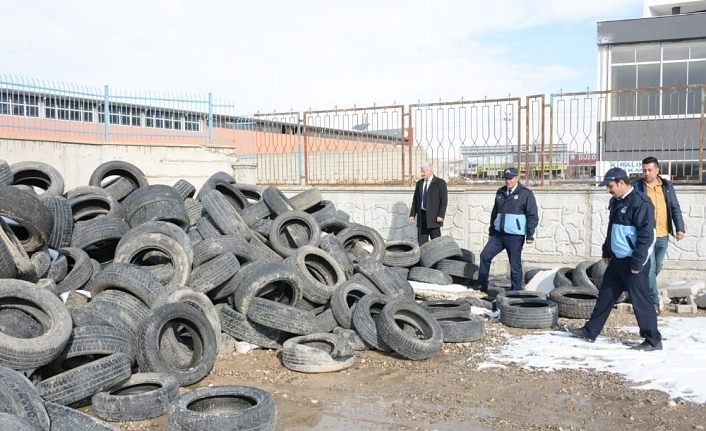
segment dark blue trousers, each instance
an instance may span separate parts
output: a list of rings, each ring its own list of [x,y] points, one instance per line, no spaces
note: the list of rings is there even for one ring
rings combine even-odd
[[[506,250],[508,256],[511,269],[511,280],[512,290],[521,290],[523,286],[522,279],[522,266],[521,261],[522,249],[526,238],[522,235],[512,235],[501,233],[496,233],[491,235],[480,256],[480,264],[478,276],[479,288],[484,291],[487,290],[491,263],[492,259],[503,250]]]
[[[640,335],[646,339],[654,347],[661,339],[661,335],[658,329],[656,312],[650,298],[649,283],[649,270],[650,266],[649,262],[639,274],[632,274],[630,267],[630,258],[617,259],[613,258],[606,269],[593,312],[585,327],[592,338],[596,338],[601,332],[608,317],[621,293],[627,289],[630,296],[634,312],[640,331]]]

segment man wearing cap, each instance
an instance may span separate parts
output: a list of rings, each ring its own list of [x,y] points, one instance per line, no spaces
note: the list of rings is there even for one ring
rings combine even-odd
[[[522,271],[521,256],[524,243],[533,244],[535,230],[538,224],[538,212],[535,197],[531,190],[519,183],[518,170],[512,166],[504,170],[503,175],[505,185],[497,190],[490,220],[489,239],[481,253],[478,279],[480,291],[487,291],[490,268],[492,259],[503,250],[506,250],[510,264],[512,290],[522,290]]]
[[[656,279],[662,268],[662,264],[669,244],[669,234],[674,235],[677,241],[685,238],[685,226],[676,193],[672,183],[660,176],[660,166],[658,160],[653,157],[647,157],[642,162],[643,178],[634,182],[634,187],[648,196],[654,207],[656,228],[656,239],[654,249],[654,254],[649,271],[649,277],[650,299],[659,314],[660,302]]]
[[[593,342],[601,331],[615,303],[624,290],[629,292],[641,336],[646,339],[634,349],[649,351],[662,349],[661,335],[658,330],[656,312],[650,300],[648,282],[648,276],[655,237],[655,228],[654,209],[650,199],[631,185],[627,173],[618,167],[609,169],[600,185],[605,186],[612,197],[609,204],[609,221],[606,238],[602,248],[602,256],[607,266],[595,306],[589,319],[582,328],[569,328],[571,335]]]
[[[421,179],[417,181],[409,217],[408,224],[413,224],[417,221],[418,239],[419,246],[426,243],[430,237],[433,239],[440,236],[447,206],[447,185],[444,180],[433,175],[431,165],[424,163],[420,165],[420,175]]]

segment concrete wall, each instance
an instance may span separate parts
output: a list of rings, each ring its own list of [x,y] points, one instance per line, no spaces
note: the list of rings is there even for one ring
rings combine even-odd
[[[572,266],[583,260],[595,260],[600,258],[608,220],[607,206],[610,196],[603,188],[588,187],[584,188],[534,188],[539,208],[540,224],[537,230],[535,244],[524,248],[523,259],[526,267]],[[321,188],[323,198],[333,201],[337,208],[350,212],[352,220],[372,227],[379,231],[386,240],[416,239],[416,227],[407,224],[413,188],[374,188],[367,189]],[[672,237],[661,280],[680,278],[706,278],[706,186],[683,186],[677,188],[678,194],[686,224],[687,237],[677,243]],[[495,188],[474,188],[463,190],[450,190],[446,222],[441,233],[453,236],[459,244],[479,255],[488,238],[488,230]],[[509,270],[506,256],[502,253],[493,261],[493,273],[504,274]],[[297,189],[286,189],[287,194],[295,194]]]
[[[21,161],[38,161],[50,164],[61,172],[65,181],[65,190],[88,184],[92,172],[102,163],[113,160],[124,160],[137,166],[146,174],[150,184],[172,184],[183,177],[199,188],[209,176],[218,171],[232,173],[237,159],[230,149],[224,148],[154,145],[128,145],[67,143],[0,139],[0,158],[11,164]]]

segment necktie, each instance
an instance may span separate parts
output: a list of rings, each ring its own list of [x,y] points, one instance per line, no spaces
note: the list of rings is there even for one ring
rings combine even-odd
[[[426,197],[428,186],[428,180],[425,180],[422,196],[422,209],[426,210]]]

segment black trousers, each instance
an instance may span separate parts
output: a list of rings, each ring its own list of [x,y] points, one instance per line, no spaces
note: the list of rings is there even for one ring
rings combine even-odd
[[[602,330],[617,300],[623,291],[627,290],[630,296],[634,312],[640,331],[640,335],[646,339],[648,343],[654,346],[661,340],[661,335],[658,330],[656,312],[650,298],[648,277],[650,264],[645,265],[643,270],[637,274],[632,274],[630,267],[630,258],[613,258],[606,269],[593,312],[585,327],[592,338],[597,337]]]
[[[429,238],[433,239],[441,236],[441,228],[437,227],[427,228],[427,214],[425,210],[421,210],[417,217],[418,237],[418,241],[419,245],[426,243],[429,239]]]

